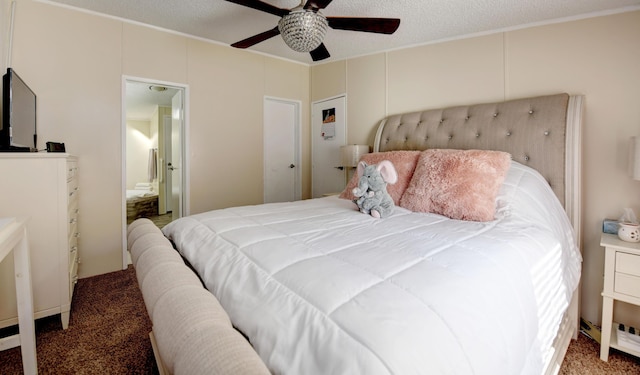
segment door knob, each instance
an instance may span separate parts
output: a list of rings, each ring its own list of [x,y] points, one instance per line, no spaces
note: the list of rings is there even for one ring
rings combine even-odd
[[[295,165],[294,164],[290,164],[289,168],[295,168]]]

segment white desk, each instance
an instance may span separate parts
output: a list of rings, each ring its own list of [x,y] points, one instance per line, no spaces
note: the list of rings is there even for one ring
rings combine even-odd
[[[37,374],[37,366],[35,336],[33,300],[31,279],[29,250],[26,232],[25,220],[12,218],[0,218],[0,262],[13,251],[14,255],[14,262],[19,329],[20,333],[0,339],[0,351],[20,346],[23,364],[24,374]]]

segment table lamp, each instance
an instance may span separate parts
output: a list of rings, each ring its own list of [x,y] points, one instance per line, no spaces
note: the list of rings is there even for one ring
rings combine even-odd
[[[345,168],[347,172],[346,176],[347,184],[350,178],[349,174],[349,170],[357,167],[358,163],[363,154],[369,154],[369,145],[357,145],[349,145],[341,146],[340,150],[341,152],[341,166]]]

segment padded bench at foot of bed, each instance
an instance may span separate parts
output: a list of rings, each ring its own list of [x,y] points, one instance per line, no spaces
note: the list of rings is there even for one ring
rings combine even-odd
[[[161,374],[269,374],[268,370],[246,339],[234,329],[228,316],[216,298],[203,287],[199,279],[187,266],[169,241],[149,219],[138,219],[128,226],[127,237],[128,245],[139,286],[143,294],[144,302],[153,325],[153,330],[150,334],[158,367]]]

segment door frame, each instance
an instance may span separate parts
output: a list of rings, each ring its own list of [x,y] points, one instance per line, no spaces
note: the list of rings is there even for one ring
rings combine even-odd
[[[295,109],[294,140],[295,140],[294,151],[294,165],[296,165],[294,176],[294,200],[298,200],[302,199],[302,172],[301,163],[302,157],[301,140],[302,106],[302,102],[298,100],[269,96],[263,96],[263,153],[267,150],[265,146],[267,134],[264,130],[266,119],[266,113],[264,107],[268,101],[274,101],[293,105]],[[266,192],[267,188],[266,183],[266,176],[267,170],[266,159],[263,154],[263,203],[266,200]]]
[[[166,193],[166,186],[172,186],[172,179],[171,174],[168,173],[168,167],[166,161],[166,154],[164,162],[159,164],[162,168],[162,178],[166,180],[165,192],[162,197],[165,202],[159,202],[159,208],[160,214],[166,214],[169,210],[166,209],[171,206],[171,204],[166,204],[173,199],[170,195]],[[163,115],[163,127],[162,131],[165,133],[163,135],[165,155],[167,149],[171,149],[171,147],[166,146],[171,143],[171,127],[172,115]],[[161,206],[164,209],[160,210]]]
[[[190,214],[189,204],[190,200],[189,190],[190,180],[188,152],[189,126],[189,86],[185,84],[127,75],[123,75],[121,83],[121,142],[120,146],[121,150],[121,209],[122,231],[122,270],[127,269],[130,259],[127,246],[127,219],[126,196],[126,117],[127,110],[126,105],[126,86],[127,82],[131,82],[152,85],[160,85],[179,89],[183,91],[183,125],[181,133],[182,159],[182,166],[181,170],[182,178],[182,184],[181,188],[182,198],[182,209],[181,216],[186,216]]]

